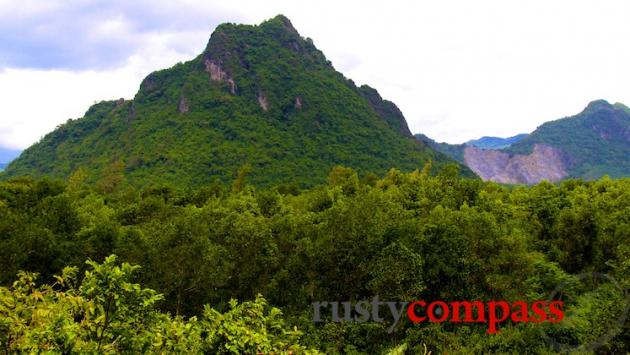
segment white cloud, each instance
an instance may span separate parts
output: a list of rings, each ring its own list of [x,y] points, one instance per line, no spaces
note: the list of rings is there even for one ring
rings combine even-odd
[[[0,145],[26,146],[69,117],[79,117],[94,100],[133,96],[142,78],[152,70],[169,66],[202,51],[213,28],[221,21],[256,23],[280,13],[287,15],[303,36],[310,37],[340,71],[359,84],[368,84],[401,107],[413,132],[422,132],[441,141],[460,142],[483,135],[506,136],[530,131],[545,121],[577,113],[591,100],[600,99],[630,103],[630,53],[630,27],[626,17],[630,4],[623,0],[595,1],[591,0],[521,1],[488,0],[474,1],[299,1],[280,0],[274,1],[236,0],[228,2],[187,0],[183,2],[141,1],[132,3],[79,1],[88,13],[72,15],[98,19],[90,34],[77,44],[96,57],[93,62],[110,60],[99,52],[109,50],[123,59],[117,66],[93,71],[71,69],[62,70],[8,69],[0,73],[0,94],[4,99],[0,109]],[[37,1],[20,6],[20,19],[59,13],[69,6],[54,3],[42,11]],[[72,45],[72,33],[66,33],[68,28],[52,22],[51,28],[64,35],[55,46]],[[0,22],[11,14],[9,2],[0,0]],[[5,35],[18,35],[1,26]],[[37,43],[37,35],[30,34],[29,40]],[[103,45],[94,40],[105,37]],[[99,15],[94,9],[103,9]]]

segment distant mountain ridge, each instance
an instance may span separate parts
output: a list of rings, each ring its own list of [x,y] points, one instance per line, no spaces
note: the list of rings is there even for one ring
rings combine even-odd
[[[483,179],[512,184],[532,184],[544,180],[555,182],[568,178],[596,179],[606,174],[614,178],[630,176],[630,109],[621,103],[611,104],[604,100],[592,101],[580,114],[544,123],[529,135],[519,137],[516,142],[499,149],[489,149],[471,144],[454,145],[427,143],[437,149],[464,163]]]
[[[423,142],[432,148],[449,156],[459,162],[465,165],[464,152],[466,147],[469,146],[476,147],[482,149],[501,149],[506,148],[515,143],[521,140],[527,136],[527,134],[521,134],[511,137],[505,138],[486,136],[476,139],[470,140],[464,143],[460,144],[439,143],[427,136],[421,133],[413,135],[416,139]]]
[[[88,181],[96,181],[101,174],[123,173],[131,184],[165,183],[183,186],[200,186],[219,179],[225,182],[234,179],[240,169],[249,170],[248,181],[258,187],[287,182],[309,185],[324,182],[332,166],[343,165],[365,172],[384,174],[392,167],[408,171],[420,168],[430,160],[437,169],[453,161],[449,157],[414,139],[400,110],[392,103],[382,99],[376,90],[367,86],[359,87],[339,73],[309,39],[302,38],[287,18],[280,15],[257,26],[224,24],[217,27],[203,52],[191,61],[152,73],[144,79],[133,100],[104,101],[91,107],[83,118],[69,121],[26,150],[4,172],[9,177],[24,175],[66,178],[79,168],[85,168]],[[462,166],[462,173],[475,176],[470,170]]]
[[[473,140],[466,142],[467,145],[473,146],[484,149],[501,149],[506,148],[513,144],[518,142],[525,138],[529,134],[519,134],[511,137],[505,138],[486,136]]]

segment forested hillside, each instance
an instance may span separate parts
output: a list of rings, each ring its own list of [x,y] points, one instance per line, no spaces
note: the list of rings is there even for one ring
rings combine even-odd
[[[607,175],[614,177],[624,177],[630,175],[630,162],[628,158],[630,154],[630,113],[624,105],[620,104],[612,105],[604,100],[592,101],[580,114],[543,124],[525,138],[505,150],[511,154],[530,154],[536,145],[548,145],[559,151],[563,156],[567,176],[594,179]]]
[[[464,153],[467,143],[458,144],[440,143],[423,134],[419,133],[414,135],[416,139],[426,144],[432,148],[438,151],[443,153],[462,164],[465,164]]]
[[[360,179],[353,169],[337,167],[328,172],[327,183],[305,190],[286,185],[261,189],[252,187],[244,175],[227,186],[218,182],[192,189],[155,185],[136,189],[120,171],[93,186],[80,169],[66,181],[22,178],[0,183],[0,283],[0,350],[8,352],[76,352],[301,353],[309,349],[330,353],[425,353],[425,348],[433,353],[555,353],[548,339],[569,346],[598,344],[597,352],[621,354],[630,352],[630,328],[617,322],[628,302],[621,290],[630,287],[630,180],[566,181],[559,185],[545,184],[512,188],[459,176],[455,165],[431,173],[428,167],[408,174],[393,169],[380,178],[372,175]],[[531,302],[555,297],[564,301],[565,317],[560,323],[521,323],[508,319],[498,324],[498,334],[487,334],[486,323],[411,323],[405,319],[392,327],[392,322],[333,322],[330,314],[322,314],[322,322],[314,323],[312,302],[370,300],[375,296],[387,301],[438,300],[498,300]],[[617,283],[580,282],[579,274],[594,271],[610,275]],[[18,274],[20,270],[38,273],[36,281],[31,274]],[[121,262],[142,265],[138,270]],[[613,334],[600,342],[599,336]]]
[[[90,107],[82,118],[67,121],[25,151],[0,174],[0,353],[5,354],[464,354],[630,354],[630,178],[630,108],[595,100],[580,114],[544,124],[531,134],[502,139],[488,137],[461,145],[440,144],[419,133],[414,139],[400,109],[367,85],[358,86],[337,70],[311,40],[301,36],[286,17],[279,16],[255,26],[226,23],[217,27],[202,53],[192,60],[147,75],[132,100],[103,101]],[[475,173],[507,185],[480,180]],[[390,76],[386,61],[379,69]]]
[[[259,187],[291,182],[305,187],[324,182],[328,171],[338,163],[365,172],[383,174],[392,167],[408,171],[420,168],[430,159],[438,167],[453,160],[413,139],[402,114],[394,104],[381,98],[377,91],[367,86],[358,87],[336,70],[311,40],[301,37],[286,17],[278,16],[257,26],[224,24],[217,27],[202,54],[191,61],[152,73],[144,80],[133,100],[104,101],[89,108],[84,117],[61,125],[27,150],[6,169],[6,177],[24,176],[68,178],[78,168],[84,168],[90,181],[95,181],[99,175],[112,168],[125,170],[130,182],[143,187],[147,182],[168,183],[180,186],[200,186],[216,180],[227,182],[236,177],[240,168],[251,169],[250,181]],[[463,174],[474,175],[466,168],[462,168]]]
[[[580,114],[544,123],[529,135],[519,135],[506,139],[487,137],[462,144],[438,143],[423,134],[415,134],[416,139],[466,165],[484,180],[513,184],[533,184],[544,180],[555,182],[569,178],[581,178],[592,180],[606,175],[614,178],[630,176],[630,109],[621,103],[612,105],[603,100],[592,101]]]

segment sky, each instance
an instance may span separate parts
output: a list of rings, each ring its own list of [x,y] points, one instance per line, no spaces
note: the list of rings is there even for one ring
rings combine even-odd
[[[287,16],[302,36],[311,38],[339,71],[359,85],[367,84],[377,89],[383,97],[396,103],[404,114],[412,132],[425,134],[439,141],[458,143],[483,136],[508,136],[531,131],[544,122],[578,113],[593,99],[630,103],[630,1],[624,0],[496,0],[396,1],[261,0],[103,1],[77,0],[0,0],[0,148],[24,149],[68,119],[81,117],[91,104],[103,100],[133,97],[143,78],[151,72],[191,59],[203,51],[214,28],[224,22],[255,24],[281,13]]]

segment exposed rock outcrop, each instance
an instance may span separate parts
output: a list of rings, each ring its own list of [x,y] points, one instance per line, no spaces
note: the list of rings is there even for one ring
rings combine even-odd
[[[206,72],[208,72],[210,76],[210,80],[217,82],[225,82],[229,84],[231,94],[236,94],[236,85],[234,81],[223,69],[220,64],[207,58],[204,62]]]
[[[158,89],[158,81],[155,73],[151,73],[143,80],[140,86],[140,89],[146,92],[152,92]]]
[[[189,105],[186,98],[183,96],[182,96],[179,101],[178,106],[178,112],[181,113],[185,113],[189,111]]]
[[[532,184],[542,180],[557,181],[566,178],[582,178],[588,180],[597,179],[605,175],[615,178],[630,176],[630,108],[620,103],[612,105],[604,100],[591,101],[582,112],[575,115],[544,123],[531,133],[507,138],[485,137],[462,144],[437,143],[431,139],[421,134],[416,135],[417,139],[426,143],[431,147],[465,164],[484,179],[506,183],[519,183]]]
[[[561,151],[550,146],[540,144],[536,144],[532,153],[528,155],[511,155],[505,152],[497,150],[488,150],[482,149],[472,146],[466,146],[464,153],[465,164],[483,179],[501,183],[518,184],[534,184],[544,180],[555,182],[567,177],[567,160]]]
[[[266,96],[261,92],[259,92],[257,96],[257,100],[259,104],[263,111],[268,111],[268,101]]]

